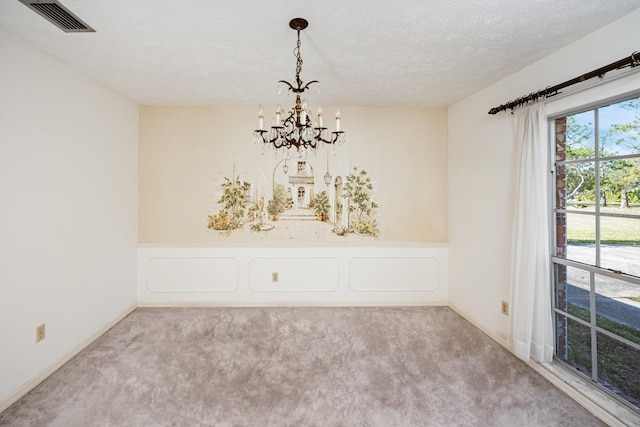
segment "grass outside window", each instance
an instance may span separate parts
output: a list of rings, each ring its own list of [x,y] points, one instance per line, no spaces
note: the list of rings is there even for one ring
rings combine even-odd
[[[638,218],[601,217],[601,244],[619,244],[636,246],[640,245],[640,206],[627,209],[615,208],[602,209],[601,213],[614,213],[630,215],[638,215]],[[567,222],[568,226],[567,235],[569,243],[593,243],[595,240],[595,225],[594,216],[574,213],[567,213]],[[584,208],[585,212],[595,212],[594,207]]]
[[[597,336],[598,356],[598,377],[600,382],[615,393],[625,395],[636,401],[640,401],[640,351],[628,346],[621,342],[599,332]],[[587,376],[591,377],[591,332],[589,327],[570,320],[567,327],[569,348],[567,362]],[[636,343],[640,344],[640,330],[632,327],[615,322],[601,316],[596,316],[598,325],[607,330]],[[573,305],[568,304],[568,313],[582,319],[589,317],[589,312]]]

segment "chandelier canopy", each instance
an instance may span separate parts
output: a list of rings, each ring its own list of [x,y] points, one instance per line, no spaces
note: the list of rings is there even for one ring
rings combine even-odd
[[[320,142],[333,145],[341,145],[346,143],[344,132],[340,126],[340,109],[336,111],[335,121],[336,131],[329,132],[323,123],[323,114],[321,105],[317,107],[317,122],[312,121],[313,114],[304,96],[311,85],[320,84],[316,79],[304,84],[300,77],[303,62],[300,51],[300,32],[308,27],[308,21],[302,18],[293,18],[288,25],[297,32],[297,43],[293,53],[296,58],[296,72],[294,85],[281,79],[277,85],[285,84],[289,92],[295,93],[295,104],[287,113],[278,105],[270,130],[264,129],[264,112],[261,104],[258,109],[258,116],[259,128],[253,131],[253,143],[278,149],[288,150],[294,146],[297,151],[310,150],[315,150]]]

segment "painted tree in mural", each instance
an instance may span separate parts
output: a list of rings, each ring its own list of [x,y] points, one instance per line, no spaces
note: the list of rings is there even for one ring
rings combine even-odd
[[[354,218],[350,223],[349,231],[355,232],[361,234],[367,234],[376,236],[379,232],[375,216],[378,206],[376,202],[372,200],[373,185],[370,178],[365,170],[358,171],[358,167],[354,167],[354,172],[348,175],[344,185],[342,197],[349,202],[348,213]]]
[[[284,185],[276,183],[273,190],[273,199],[279,213],[283,213],[287,207],[288,203],[287,192]]]
[[[221,185],[223,192],[221,197],[217,202],[223,206],[218,214],[208,215],[208,228],[218,230],[231,230],[239,228],[242,224],[242,220],[245,213],[246,201],[244,191],[244,187],[238,177],[233,181],[225,176],[225,182]]]

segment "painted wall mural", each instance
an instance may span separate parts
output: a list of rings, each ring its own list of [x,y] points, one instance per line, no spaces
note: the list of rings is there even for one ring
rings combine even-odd
[[[293,159],[288,155],[274,163],[271,184],[271,188],[266,188],[264,174],[257,184],[239,175],[234,161],[232,178],[225,176],[219,184],[220,195],[212,211],[207,218],[207,229],[229,236],[235,233],[269,233],[269,238],[293,240],[311,236],[320,241],[331,240],[330,236],[339,236],[343,240],[377,238],[380,232],[377,216],[378,205],[374,199],[374,184],[367,171],[356,166],[345,176],[331,177],[327,161],[327,171],[321,183],[317,182],[312,162],[303,154]]]
[[[271,148],[252,143],[251,133],[255,114],[254,106],[142,106],[140,110],[138,236],[142,244],[213,245],[280,245],[308,246],[336,244],[358,246],[443,242],[447,242],[447,112],[444,108],[342,107],[342,113],[349,124],[348,144],[334,147],[323,143],[316,151],[289,150],[288,155]],[[471,171],[480,163],[467,165]],[[266,106],[266,110],[275,110],[276,106]]]

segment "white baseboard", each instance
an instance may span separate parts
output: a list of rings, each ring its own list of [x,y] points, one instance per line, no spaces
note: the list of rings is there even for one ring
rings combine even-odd
[[[138,303],[138,307],[145,308],[198,307],[236,307],[240,308],[249,307],[334,307],[338,308],[357,307],[405,307],[448,306],[447,300],[437,301],[416,301],[392,300],[381,303],[377,301],[373,302],[362,301],[356,302],[290,302],[286,303],[276,302],[236,303],[203,301],[169,302],[142,301]]]
[[[43,370],[5,398],[0,401],[0,413],[4,411],[34,388],[57,370],[93,342],[111,328],[127,316],[139,306],[137,304],[133,304],[121,314],[109,322],[85,340],[71,349],[48,367]]]
[[[476,322],[475,320],[469,317],[459,309],[453,305],[449,302],[448,305],[452,310],[469,322],[475,327],[481,331],[506,349],[512,352],[508,347],[505,339],[495,334]]]
[[[542,364],[530,359],[526,364],[579,404],[608,425],[614,427],[624,427],[634,425],[640,425],[640,417],[631,410],[619,404],[600,391],[585,384],[560,367],[550,364]],[[449,303],[450,308],[485,334],[513,354],[512,350],[508,346],[506,340],[489,331]]]

